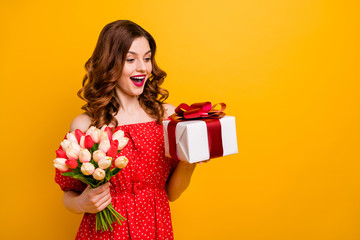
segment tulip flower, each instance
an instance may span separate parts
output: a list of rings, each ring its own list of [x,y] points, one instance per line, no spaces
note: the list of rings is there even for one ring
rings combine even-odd
[[[105,171],[103,169],[99,168],[98,168],[93,172],[92,176],[93,174],[94,179],[99,180],[100,180],[104,179],[105,175]]]
[[[106,124],[102,126],[100,130],[103,131],[105,131],[105,128],[108,127]]]
[[[86,134],[81,131],[82,130],[76,129],[75,132],[75,136],[77,140],[78,144],[80,141],[81,137],[85,135]]]
[[[81,148],[85,148],[85,136],[86,135],[80,137],[80,139],[79,144]]]
[[[95,168],[93,164],[91,163],[83,163],[81,167],[81,171],[84,175],[88,175],[87,176],[92,174],[94,172]]]
[[[119,146],[118,140],[115,140],[111,142],[110,147],[107,153],[108,156],[115,158],[116,154],[117,156],[118,150],[118,144]]]
[[[91,154],[88,149],[81,149],[79,153],[79,158],[80,162],[85,163],[90,161],[91,159]]]
[[[58,158],[67,158],[66,153],[61,147],[61,145],[57,151],[56,149],[56,154]]]
[[[122,138],[124,137],[124,132],[121,130],[119,130],[115,132],[112,136],[112,140],[118,140],[118,141]]]
[[[71,142],[78,143],[78,142],[74,133],[75,132],[71,132],[66,134],[66,139],[70,141]]]
[[[96,163],[97,162],[102,158],[106,156],[106,155],[103,151],[99,149],[100,150],[95,150],[97,151],[93,152],[93,159]]]
[[[57,158],[53,162],[56,171],[61,171],[61,175],[79,180],[93,188],[97,187],[109,181],[114,176],[120,172],[122,168],[126,167],[129,161],[126,157],[122,156],[117,158],[119,150],[123,148],[128,143],[129,139],[125,137],[121,127],[117,127],[112,135],[111,127],[104,125],[101,129],[91,126],[85,133],[78,129],[72,132],[68,132],[65,137],[56,153]],[[95,230],[108,231],[113,231],[112,223],[118,222],[126,220],[114,208],[111,203],[104,209],[95,215],[96,221],[95,226]],[[116,167],[112,169],[113,163]]]
[[[121,169],[126,167],[128,163],[128,159],[124,156],[122,156],[118,157],[115,161],[115,165],[116,167]]]
[[[100,129],[97,128],[93,126],[92,126],[87,130],[86,135],[90,135],[95,143],[99,143],[100,141],[100,133],[101,133]]]
[[[68,159],[62,158],[57,158],[52,162],[54,163],[54,167],[63,172],[64,172],[70,169],[68,167],[66,164],[66,160]]]
[[[117,141],[119,141],[118,150],[120,150],[124,148],[125,147],[129,140],[129,138],[125,137],[121,138]]]
[[[76,168],[78,164],[77,160],[73,159],[69,158],[71,159],[67,159],[65,163],[66,163],[66,164],[69,168],[74,169]]]
[[[84,140],[84,144],[85,148],[88,148],[89,149],[93,147],[94,143],[94,142],[91,136],[87,135],[86,135]]]
[[[100,136],[100,142],[104,140],[109,140],[110,141],[109,137],[108,136],[107,132],[103,131],[101,131]]]
[[[106,153],[109,149],[110,148],[110,144],[109,140],[105,139],[106,140],[102,140],[99,145],[99,149]]]
[[[111,128],[110,127],[106,127],[104,131],[107,132],[109,140],[112,141],[112,135]]]
[[[78,159],[81,147],[76,143],[72,142],[71,142],[70,146],[67,148],[66,153],[67,157],[70,158],[74,159]]]
[[[98,162],[98,164],[99,168],[104,169],[106,169],[110,167],[112,163],[112,157],[109,157],[108,156],[101,158]]]
[[[71,143],[69,140],[65,139],[61,142],[61,146],[62,148],[66,153],[66,151]]]

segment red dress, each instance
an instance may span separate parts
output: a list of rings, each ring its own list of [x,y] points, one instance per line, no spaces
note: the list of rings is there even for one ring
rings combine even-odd
[[[110,239],[130,239],[134,240],[161,239],[173,239],[173,234],[169,204],[165,188],[165,183],[175,168],[178,162],[174,159],[165,157],[164,152],[164,146],[163,129],[162,125],[158,125],[156,121],[140,123],[120,126],[120,129],[124,131],[126,136],[130,139],[127,145],[121,151],[121,155],[126,156],[129,160],[127,167],[120,171],[121,172],[111,179],[111,189],[112,203],[114,207],[122,216],[126,218],[122,225],[115,223],[113,224],[114,230],[105,232],[95,231],[95,214],[85,213],[77,233],[76,239],[90,240],[99,239],[103,240]],[[62,176],[57,169],[55,179],[63,191],[72,190],[82,192],[86,186],[79,181],[69,177]]]

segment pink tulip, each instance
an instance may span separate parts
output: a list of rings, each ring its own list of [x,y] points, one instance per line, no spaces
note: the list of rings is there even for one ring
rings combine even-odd
[[[84,140],[84,144],[85,148],[89,149],[93,147],[94,143],[94,142],[91,136],[87,135],[86,135]]]
[[[76,168],[78,164],[77,160],[73,159],[67,159],[65,163],[66,163],[66,164],[69,168],[74,169]]]
[[[85,133],[83,133],[80,129],[76,129],[75,132],[75,136],[79,144],[81,137],[85,135]]]
[[[66,153],[61,147],[61,145],[57,151],[56,149],[56,154],[58,158],[67,158]]]
[[[112,135],[111,128],[110,127],[106,127],[105,130],[105,132],[107,132],[109,140],[110,141],[112,141]]]
[[[107,156],[109,156],[113,158],[115,158],[116,154],[117,156],[119,142],[117,141],[119,140],[115,140],[111,142],[110,147],[107,153]]]

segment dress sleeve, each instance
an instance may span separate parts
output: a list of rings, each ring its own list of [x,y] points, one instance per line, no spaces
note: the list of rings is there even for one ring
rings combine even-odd
[[[60,186],[61,190],[66,191],[71,191],[82,192],[86,188],[86,184],[78,180],[71,177],[65,176],[64,177],[58,169],[55,169],[55,182]]]

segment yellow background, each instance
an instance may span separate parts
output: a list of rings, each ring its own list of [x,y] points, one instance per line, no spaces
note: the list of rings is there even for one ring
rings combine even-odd
[[[190,103],[200,101],[225,102],[228,106],[226,114],[236,116],[239,154],[212,160],[208,163],[197,166],[190,186],[180,199],[171,204],[174,231],[176,240],[207,239],[277,240],[360,240],[360,181],[359,170],[360,116],[359,105],[360,21],[359,17],[360,5],[358,1],[305,0],[290,1],[286,0],[160,1],[47,1],[33,0],[29,1],[1,1],[0,6],[1,36],[0,43],[1,56],[0,60],[1,102],[0,239],[74,239],[81,217],[67,211],[62,204],[62,193],[53,180],[54,172],[52,161],[55,157],[54,153],[74,117],[81,113],[80,107],[83,103],[76,95],[84,74],[84,63],[91,55],[101,29],[108,23],[118,19],[130,19],[142,26],[154,36],[158,44],[157,62],[169,74],[164,86],[170,91],[169,102],[176,105],[182,102]]]

